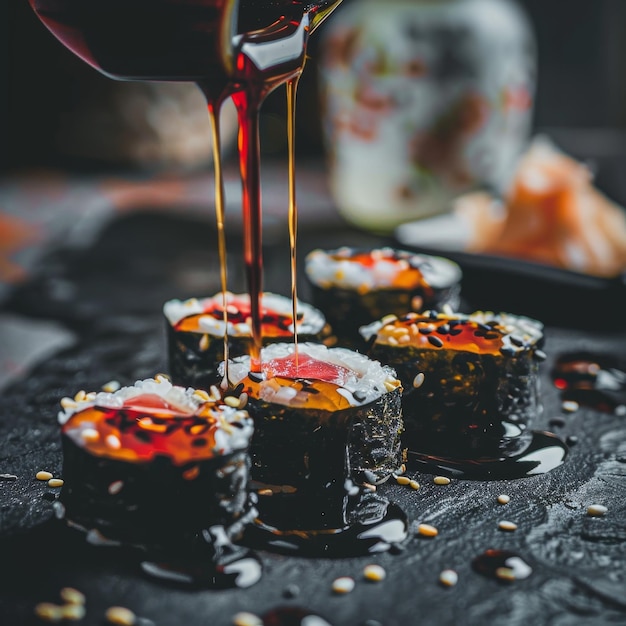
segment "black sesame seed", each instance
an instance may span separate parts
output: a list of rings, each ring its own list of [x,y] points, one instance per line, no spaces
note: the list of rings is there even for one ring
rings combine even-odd
[[[430,319],[437,319],[438,317],[438,312],[433,310],[432,310],[428,312]]]
[[[464,331],[463,330],[462,328],[451,328],[449,332],[450,335],[455,336],[460,334]]]
[[[518,352],[511,346],[501,346],[500,351],[503,355],[507,356],[511,356],[516,354]]]
[[[429,342],[432,345],[436,347],[441,347],[444,345],[442,340],[438,337],[437,336],[429,335],[427,338]]]
[[[491,332],[487,332],[485,335],[485,339],[492,340],[497,339],[501,336],[500,335],[499,333]]]
[[[421,327],[417,330],[420,334],[427,335],[431,333],[433,331],[428,327]]]
[[[249,372],[248,377],[254,382],[260,383],[264,380],[264,376],[261,374],[256,373],[252,372]]]
[[[437,333],[442,334],[448,334],[450,331],[450,326],[447,324],[443,324],[437,328]]]
[[[197,447],[199,447],[206,446],[208,442],[206,438],[202,437],[195,438],[197,439],[192,440],[192,446]]]
[[[536,350],[534,354],[535,358],[540,361],[545,361],[547,357],[546,353],[541,350]]]
[[[523,339],[514,335],[510,335],[510,341],[515,345],[520,347],[524,345],[524,343]]]

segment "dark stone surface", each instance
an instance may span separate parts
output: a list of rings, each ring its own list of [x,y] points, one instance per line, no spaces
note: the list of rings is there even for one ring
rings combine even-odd
[[[545,350],[549,358],[541,367],[543,413],[532,426],[542,430],[556,416],[566,420],[556,431],[561,437],[579,437],[564,465],[547,474],[506,481],[453,480],[449,486],[434,486],[431,474],[414,473],[422,487],[417,491],[389,483],[379,488],[380,493],[403,506],[414,528],[408,541],[392,553],[345,559],[309,559],[259,552],[266,570],[260,582],[247,590],[195,590],[155,581],[142,575],[135,558],[117,549],[88,547],[79,535],[54,519],[52,503],[58,493],[33,478],[40,468],[60,474],[62,458],[56,417],[59,399],[80,389],[93,390],[113,378],[124,384],[166,370],[162,304],[168,298],[207,294],[217,290],[216,249],[210,227],[206,237],[197,224],[145,215],[114,223],[90,251],[55,254],[35,279],[16,292],[4,308],[24,316],[61,319],[81,337],[77,346],[46,361],[3,394],[0,404],[0,473],[16,474],[16,481],[0,481],[0,624],[10,626],[37,624],[32,609],[40,601],[60,602],[59,590],[66,586],[76,587],[87,596],[87,613],[81,624],[104,624],[103,614],[110,605],[124,605],[158,625],[229,625],[235,612],[245,610],[261,615],[278,606],[301,606],[323,616],[335,626],[358,626],[372,619],[386,626],[423,625],[569,625],[626,624],[626,418],[584,408],[572,414],[562,413],[559,394],[548,379],[551,365],[561,352],[586,351],[624,355],[626,331],[603,332],[598,314],[596,331],[547,327]],[[505,583],[485,578],[472,570],[471,560],[489,547],[517,552],[534,570],[526,580]],[[282,248],[268,251],[267,289],[288,294],[287,259]],[[299,240],[302,254],[315,245],[333,246],[341,234],[308,233]],[[332,594],[331,581],[346,574],[356,579],[356,589],[345,597]],[[363,567],[372,561],[381,564],[388,573],[380,584],[363,581]],[[454,588],[443,588],[436,579],[443,568],[456,569],[460,580]],[[421,521],[437,526],[440,535],[432,539],[417,537],[414,530]],[[602,518],[589,518],[585,508],[591,503],[606,504],[609,512]],[[344,242],[353,246],[367,243],[367,235],[346,234]],[[503,518],[518,523],[518,531],[506,533],[497,528]],[[287,585],[297,585],[299,592],[293,599],[284,595]],[[510,504],[498,505],[495,498],[503,492],[511,496]],[[242,288],[236,269],[232,289]],[[43,288],[63,284],[61,291]]]

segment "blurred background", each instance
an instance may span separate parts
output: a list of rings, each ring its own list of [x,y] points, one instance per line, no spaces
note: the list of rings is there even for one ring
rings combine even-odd
[[[121,107],[119,100],[126,91],[131,99],[151,98],[149,91],[117,86],[81,62],[54,39],[36,19],[26,0],[12,0],[0,4],[0,171],[9,172],[20,169],[53,165],[71,168],[85,168],[87,164],[74,158],[80,150],[76,127],[80,127],[84,142],[97,143],[87,131],[86,110],[92,113],[91,124],[101,124],[101,131],[106,134],[106,124],[114,124],[103,112],[103,104]],[[582,132],[566,138],[576,152],[593,157],[624,150],[626,123],[626,3],[622,0],[569,0],[566,4],[541,0],[519,0],[533,25],[538,45],[538,79],[533,124],[535,129],[558,130],[559,136],[572,128]],[[317,74],[314,68],[319,59],[319,33],[310,43],[310,66],[301,81],[298,122],[298,152],[316,158],[322,154]],[[284,99],[282,90],[266,103],[263,116],[264,152],[269,156],[284,157]],[[200,99],[171,92],[169,112],[174,119],[186,118],[186,126],[178,129],[181,134],[202,128],[205,116]],[[163,159],[189,166],[208,157],[205,150],[198,145],[179,149],[180,154],[160,155]],[[99,160],[94,153],[88,166],[119,165],[133,157],[109,146],[110,151]],[[138,161],[159,163],[158,150],[151,155],[148,148],[145,154],[134,155]],[[161,111],[161,122],[167,118],[167,111]],[[344,0],[345,6],[360,0]],[[173,101],[180,109],[172,113]],[[326,30],[334,18],[321,27]]]

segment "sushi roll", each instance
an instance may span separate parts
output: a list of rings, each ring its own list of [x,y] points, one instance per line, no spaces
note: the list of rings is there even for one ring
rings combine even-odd
[[[260,518],[278,495],[293,496],[280,508],[289,515],[282,525],[291,528],[309,528],[318,523],[337,528],[345,523],[345,504],[342,497],[358,492],[358,484],[384,482],[401,464],[400,436],[402,425],[400,398],[401,388],[393,370],[361,354],[342,348],[332,348],[312,343],[299,344],[296,356],[294,344],[279,343],[264,347],[261,354],[262,373],[250,373],[250,357],[234,358],[229,367],[230,382],[236,392],[247,394],[248,408],[256,426],[250,449],[253,483],[258,487]]]
[[[478,312],[468,315],[430,311],[422,314],[410,313],[398,318],[390,316],[361,329],[362,335],[371,343],[368,354],[395,368],[404,388],[402,401],[405,430],[402,443],[411,451],[450,459],[495,459],[520,453],[528,444],[530,437],[529,424],[541,411],[539,392],[538,364],[546,356],[540,349],[543,338],[543,325],[536,320],[504,313]]]
[[[69,525],[88,532],[88,538],[100,537],[112,542],[148,549],[170,545],[191,545],[198,536],[217,537],[214,548],[216,552],[223,550],[225,541],[240,537],[246,524],[254,519],[256,511],[249,493],[249,458],[247,452],[254,424],[246,411],[224,403],[215,389],[211,398],[206,392],[174,386],[164,376],[136,382],[113,393],[78,393],[74,399],[64,397],[59,418],[64,458],[63,463],[64,484],[60,499],[63,514]]]
[[[324,313],[341,345],[358,348],[362,346],[358,328],[379,319],[388,314],[403,315],[408,312],[441,307],[446,304],[455,309],[459,306],[460,284],[462,274],[458,265],[448,259],[387,248],[364,250],[345,247],[333,251],[314,250],[307,255],[305,266],[306,275],[312,289],[312,303]]]
[[[224,359],[224,326],[222,293],[202,299],[193,298],[185,301],[172,300],[165,303],[164,312],[167,322],[169,364],[172,380],[178,384],[207,389],[214,384],[219,384],[220,378],[216,368]],[[262,295],[261,307],[263,339],[265,343],[292,341],[294,331],[292,303],[290,298],[267,292]],[[229,351],[231,357],[249,353],[252,342],[252,334],[250,320],[250,298],[248,294],[234,294],[227,292]],[[299,341],[322,341],[330,336],[330,329],[323,314],[312,306],[302,302],[297,302],[297,328]]]

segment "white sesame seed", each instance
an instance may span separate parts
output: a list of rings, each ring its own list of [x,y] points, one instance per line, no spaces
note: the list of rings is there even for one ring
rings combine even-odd
[[[396,483],[403,486],[411,484],[410,483],[411,478],[404,476],[397,476],[396,479]]]
[[[77,621],[82,620],[85,616],[86,612],[84,604],[66,604],[60,608],[61,619],[68,621]]]
[[[77,404],[75,400],[71,398],[67,397],[65,397],[61,399],[60,403],[62,407],[66,409],[69,408],[76,408]]]
[[[509,496],[505,494],[502,494],[497,497],[497,502],[500,504],[508,504],[510,501],[510,496]]]
[[[239,406],[239,399],[238,397],[230,396],[226,396],[224,399],[224,403],[229,406],[233,408],[238,408]]]
[[[36,477],[37,480],[43,481],[47,481],[53,478],[53,474],[47,471],[37,471]]]
[[[375,564],[366,565],[363,571],[363,575],[366,580],[374,582],[379,582],[385,579],[386,575],[386,571],[382,566]]]
[[[249,398],[247,393],[243,392],[239,397],[239,400],[237,408],[240,410],[244,408],[247,404]]]
[[[499,529],[505,531],[512,531],[510,532],[517,530],[518,526],[514,523],[509,521],[500,521],[498,525]]]
[[[133,626],[137,620],[136,615],[131,610],[124,607],[114,606],[107,609],[105,617],[108,622],[120,626]]]
[[[115,435],[111,434],[106,437],[105,442],[107,446],[115,450],[117,450],[121,448],[121,442],[119,438]]]
[[[86,397],[86,392],[83,390],[81,390],[76,393],[74,397],[74,401],[78,403],[79,402],[83,401]]]
[[[451,587],[457,584],[458,580],[458,575],[456,571],[450,569],[446,569],[440,573],[439,578],[440,583],[447,587]]]
[[[438,535],[438,530],[434,526],[427,524],[419,524],[417,531],[421,535],[425,537],[434,537]]]
[[[118,480],[113,482],[109,484],[108,489],[109,494],[114,495],[118,494],[123,488],[124,484],[122,480]]]
[[[37,617],[45,621],[54,622],[58,622],[63,619],[62,612],[62,607],[51,603],[44,602],[36,605],[34,611]]]
[[[58,488],[63,486],[65,482],[61,479],[57,478],[50,478],[47,483],[49,487],[54,488]]]
[[[410,480],[409,485],[413,490],[417,490],[420,488],[420,484],[415,480]]]
[[[84,428],[80,434],[82,439],[86,442],[93,442],[97,441],[100,437],[99,432],[92,428]]]
[[[578,411],[580,407],[577,401],[564,401],[561,406],[563,411],[570,413],[572,413]]]
[[[204,352],[208,350],[210,344],[208,334],[203,334],[199,342],[199,349]]]
[[[443,476],[436,476],[433,480],[434,484],[439,485],[449,485],[451,481],[450,478]]]
[[[395,337],[391,336],[388,336],[387,338],[387,342],[391,345],[396,346],[400,343],[398,341]]]
[[[105,392],[109,393],[113,393],[117,391],[121,388],[121,385],[119,381],[115,380],[110,380],[102,386],[102,390]]]
[[[219,401],[221,398],[221,393],[217,386],[215,385],[211,385],[209,389],[210,393],[210,395],[214,400]]]
[[[345,594],[349,593],[354,589],[355,585],[355,581],[351,578],[346,576],[347,577],[340,577],[334,580],[332,584],[332,589],[334,593],[341,594]]]
[[[602,505],[597,504],[593,504],[587,507],[587,515],[594,517],[600,517],[605,515],[608,511],[607,507]]]
[[[502,580],[513,581],[516,579],[514,570],[508,567],[500,567],[496,569],[495,573],[498,578]]]
[[[233,626],[263,626],[263,622],[261,618],[254,614],[247,612],[239,612],[233,616],[232,621]]]
[[[417,388],[421,387],[425,379],[425,377],[424,373],[420,372],[415,377],[413,381],[413,388]]]
[[[83,593],[74,588],[70,587],[66,587],[60,590],[60,596],[63,601],[69,604],[77,605],[81,605],[85,604],[85,597]]]

